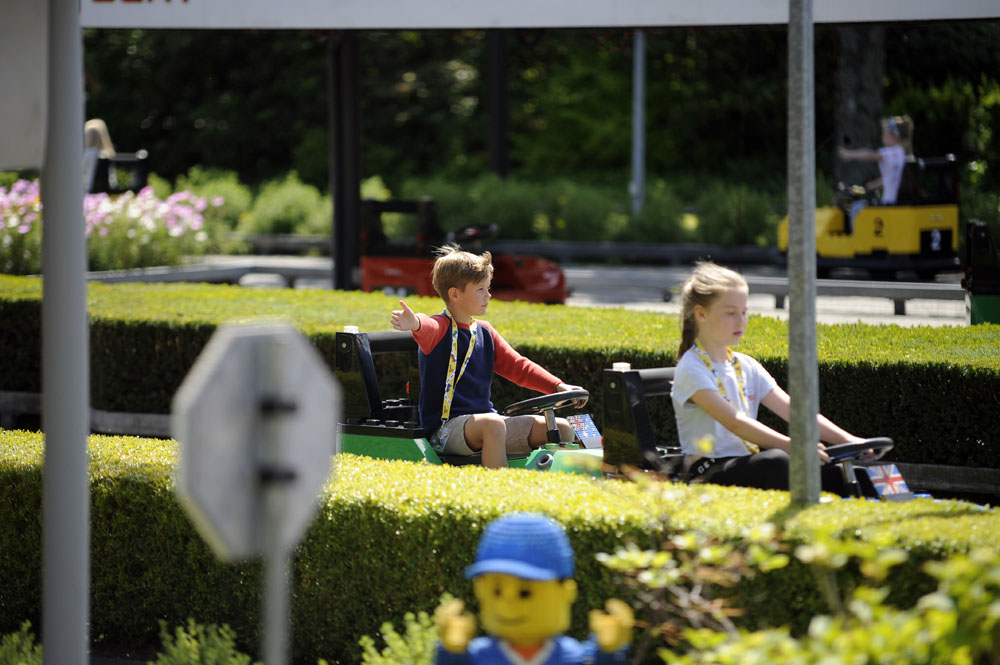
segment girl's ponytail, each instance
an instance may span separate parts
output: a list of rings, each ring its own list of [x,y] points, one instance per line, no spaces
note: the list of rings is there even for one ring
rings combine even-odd
[[[694,316],[693,305],[690,309],[682,310],[681,327],[681,339],[677,354],[677,360],[679,360],[687,350],[693,346],[698,334],[697,325]]]

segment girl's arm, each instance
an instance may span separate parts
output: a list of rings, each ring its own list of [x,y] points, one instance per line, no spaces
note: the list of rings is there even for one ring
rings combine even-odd
[[[856,442],[862,439],[849,433],[838,426],[821,414],[818,414],[817,419],[820,431],[820,439],[831,444]],[[779,417],[788,422],[790,417],[790,397],[781,387],[775,386],[773,390],[761,400],[761,404],[765,406]]]
[[[881,158],[879,151],[865,148],[857,149],[852,149],[844,147],[839,147],[838,154],[842,160],[867,161],[879,162]]]
[[[741,412],[737,410],[716,390],[703,389],[696,392],[690,399],[700,408],[735,435],[746,441],[756,444],[762,448],[778,448],[789,452],[789,438]]]

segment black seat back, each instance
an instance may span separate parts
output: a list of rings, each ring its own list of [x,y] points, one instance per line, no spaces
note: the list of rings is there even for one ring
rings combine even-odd
[[[663,446],[652,426],[647,401],[648,397],[670,395],[675,368],[671,367],[624,370],[604,369],[604,406],[603,417],[604,462],[613,465],[631,465],[643,468],[659,466],[658,460],[662,459],[666,450],[672,455],[679,455],[679,448]]]
[[[344,420],[380,420],[392,418],[400,420],[414,420],[416,415],[409,395],[389,400],[384,399],[379,385],[374,356],[380,354],[415,354],[417,346],[410,333],[405,331],[375,331],[371,332],[336,332],[335,372],[344,390]],[[411,383],[407,377],[407,387]]]

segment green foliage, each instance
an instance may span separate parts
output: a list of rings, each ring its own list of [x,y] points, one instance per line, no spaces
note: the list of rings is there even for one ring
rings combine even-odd
[[[176,190],[190,190],[194,194],[217,203],[210,210],[206,211],[205,220],[208,225],[220,224],[232,231],[243,216],[247,214],[251,207],[253,196],[251,189],[242,183],[235,172],[194,166],[184,175],[177,177]]]
[[[253,202],[253,193],[249,187],[241,182],[235,172],[194,166],[184,175],[177,177],[176,189],[189,191],[211,202],[212,206],[206,209],[204,214],[205,228],[208,238],[206,253],[221,253],[232,254],[246,252],[247,245],[234,237],[232,233],[241,221],[248,216]]]
[[[196,623],[193,619],[189,619],[186,627],[177,627],[173,636],[168,632],[166,622],[160,621],[163,649],[150,665],[250,665],[251,661],[250,657],[237,651],[235,647],[235,633],[229,626],[224,624],[220,627],[213,624],[206,626]]]
[[[960,554],[943,561],[926,563],[925,570],[939,582],[937,590],[920,598],[911,608],[898,609],[885,603],[885,588],[865,587],[857,590],[843,613],[831,616],[819,615],[813,618],[805,635],[793,636],[786,627],[726,636],[709,630],[689,631],[686,635],[693,648],[682,653],[663,648],[659,653],[666,665],[723,665],[752,662],[804,665],[834,663],[906,663],[912,665],[950,665],[956,663],[996,663],[1000,657],[997,646],[1000,635],[1000,609],[996,603],[1000,591],[1000,560],[995,550],[977,549],[967,554]]]
[[[294,555],[292,641],[295,661],[358,662],[360,636],[376,634],[386,621],[401,622],[406,611],[431,611],[445,592],[466,600],[474,596],[462,572],[472,559],[483,527],[491,520],[510,511],[539,511],[564,525],[576,555],[580,597],[574,607],[572,635],[579,636],[587,631],[586,612],[620,593],[609,570],[595,557],[632,541],[642,550],[653,548],[672,533],[694,529],[728,542],[768,523],[780,524],[788,548],[807,543],[810,535],[824,528],[832,539],[888,544],[910,553],[898,577],[887,578],[901,607],[928,592],[920,564],[978,547],[1000,549],[1000,514],[963,503],[920,500],[900,504],[841,501],[801,508],[790,506],[789,493],[705,485],[639,484],[514,469],[499,472],[477,467],[447,467],[342,455],[320,498],[318,514]],[[143,648],[154,645],[158,620],[177,627],[194,615],[202,621],[233,626],[239,648],[247,652],[258,640],[261,574],[258,563],[221,564],[212,556],[176,500],[172,475],[177,459],[176,442],[128,437],[91,436],[88,449],[91,507],[91,634],[108,643]],[[0,431],[0,593],[0,631],[10,631],[41,613],[41,484],[45,449],[42,433]],[[804,624],[823,609],[813,605],[815,581],[796,564],[735,587],[746,613],[737,626],[765,616],[771,624]]]
[[[330,35],[321,31],[180,31],[89,29],[84,32],[88,115],[105,118],[119,150],[148,149],[159,174],[172,180],[196,164],[237,171],[241,180],[256,186],[293,168],[308,185],[327,187],[327,73]],[[696,174],[735,183],[781,200],[785,174],[786,62],[787,34],[782,26],[721,26],[646,29],[646,133],[648,173],[672,182]],[[407,179],[436,176],[462,182],[488,170],[488,32],[480,30],[385,31],[359,33],[361,134],[366,174],[380,173],[394,191]],[[632,33],[616,29],[494,32],[505,44],[511,175],[525,181],[565,179],[616,189],[624,196],[630,153]],[[886,23],[883,107],[887,113],[908,113],[916,120],[916,147],[919,157],[955,153],[961,162],[982,161],[994,166],[982,186],[988,193],[1000,190],[996,134],[1000,125],[996,100],[1000,23],[993,21]],[[837,90],[837,26],[819,26],[815,33],[817,109],[834,109]],[[832,112],[816,113],[817,158],[822,172],[830,171],[837,124]]]
[[[15,171],[4,171],[0,170],[0,187],[8,188],[20,179],[24,179],[20,173]]]
[[[697,238],[696,232],[685,228],[681,222],[685,209],[685,204],[678,193],[661,178],[647,184],[645,200],[640,214],[634,219],[622,213],[622,217],[629,222],[619,233],[612,235],[612,239],[656,243],[678,243],[689,242]]]
[[[24,622],[18,632],[4,635],[0,643],[0,665],[42,665],[43,661],[41,645],[34,645],[34,635],[30,632],[31,622]]]
[[[382,625],[380,633],[385,646],[380,652],[377,647],[375,640],[366,634],[359,642],[362,649],[362,665],[393,665],[397,663],[405,663],[409,665],[433,665],[438,634],[433,618],[426,612],[422,611],[416,614],[407,612],[403,618],[404,634],[398,633],[389,621]],[[450,598],[450,594],[443,594],[441,603]],[[326,661],[320,660],[321,665],[326,665]]]
[[[1000,408],[1000,326],[987,324],[961,328],[875,326],[857,323],[817,326],[821,410],[837,423],[858,434],[888,436],[898,442],[892,460],[1000,468],[1000,448],[997,444]],[[228,321],[283,319],[304,331],[330,365],[334,365],[334,336],[345,325],[357,325],[363,330],[383,330],[397,299],[378,293],[308,290],[262,291],[222,285],[168,284],[88,284],[92,405],[102,410],[167,414],[171,397],[217,326]],[[675,315],[596,308],[585,310],[573,307],[492,301],[488,319],[517,349],[565,380],[592,390],[590,409],[599,428],[603,425],[603,371],[614,361],[627,361],[635,368],[673,366],[680,328]],[[40,280],[0,276],[0,346],[13,352],[0,354],[0,390],[40,392]],[[788,323],[765,317],[752,317],[740,350],[760,360],[782,385],[787,385]],[[653,425],[665,444],[675,440],[676,427],[668,398],[651,404]],[[499,377],[493,385],[493,402],[502,406],[531,396],[528,392]],[[439,299],[413,297],[407,301],[415,311],[440,311]]]
[[[329,234],[332,217],[332,203],[330,198],[321,194],[315,187],[301,182],[295,172],[289,172],[283,180],[270,181],[263,186],[254,201],[251,210],[239,221],[238,228],[241,232],[251,234]]]
[[[691,242],[724,245],[748,244],[774,245],[778,219],[773,195],[741,185],[734,186],[718,179],[695,179],[679,188],[663,179],[652,180],[647,186],[645,203],[638,217],[632,218],[630,201],[624,188],[580,183],[560,178],[542,182],[488,174],[464,183],[441,178],[405,181],[403,188],[404,197],[429,196],[436,202],[442,228],[447,231],[474,224],[493,223],[498,224],[501,238],[548,240],[628,241],[656,243]],[[699,221],[691,228],[685,228],[680,221],[686,209],[694,210]]]
[[[775,206],[766,193],[758,192],[743,186],[732,187],[716,182],[707,185],[700,194],[695,205],[699,221],[697,236],[701,242],[708,242],[725,246],[745,245],[776,246],[779,216],[774,212]]]

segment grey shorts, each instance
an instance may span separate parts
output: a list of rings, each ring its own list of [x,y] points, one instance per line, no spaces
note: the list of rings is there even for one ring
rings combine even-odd
[[[466,423],[473,415],[462,415],[449,419],[431,436],[430,443],[435,450],[445,454],[466,456],[476,454],[467,444],[464,431]],[[526,453],[532,450],[529,441],[530,432],[535,420],[535,416],[531,415],[504,417],[506,428],[506,449],[508,453]]]

